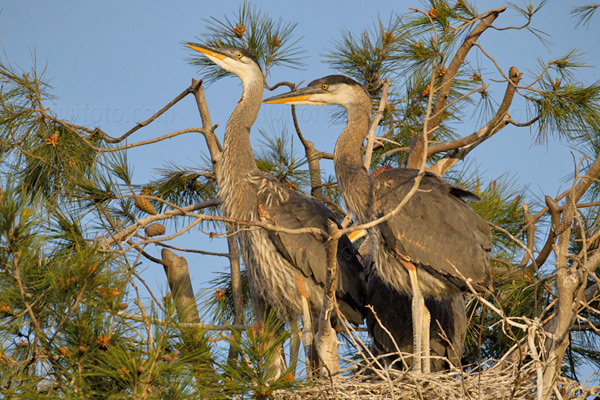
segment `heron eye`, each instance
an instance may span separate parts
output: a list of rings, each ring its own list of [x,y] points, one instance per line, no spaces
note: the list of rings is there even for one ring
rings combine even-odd
[[[236,55],[237,58],[240,59],[244,56],[242,54],[241,52],[237,52]]]
[[[328,85],[326,84],[322,84],[321,87],[323,90],[327,90],[328,89]]]

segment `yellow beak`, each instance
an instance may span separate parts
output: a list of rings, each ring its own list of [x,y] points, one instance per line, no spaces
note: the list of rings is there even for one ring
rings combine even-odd
[[[215,51],[216,50],[208,46],[201,45],[196,43],[191,43],[189,42],[185,44],[192,49],[202,53],[206,55],[214,57],[220,60],[223,60],[226,56],[220,53]]]
[[[347,235],[349,239],[353,242],[363,237],[367,234],[367,231],[362,229],[350,233]]]
[[[284,104],[291,103],[308,100],[309,96],[308,95],[304,95],[292,96],[284,97],[286,95],[280,95],[283,97],[277,98],[280,96],[274,96],[273,98],[267,99],[263,101],[264,103],[273,104]]]

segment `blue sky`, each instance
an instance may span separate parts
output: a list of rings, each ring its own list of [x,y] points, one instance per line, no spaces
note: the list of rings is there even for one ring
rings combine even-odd
[[[119,1],[87,2],[0,1],[0,43],[3,53],[0,57],[27,71],[35,63],[50,81],[55,99],[53,107],[59,116],[87,126],[97,125],[113,136],[118,136],[160,108],[189,85],[192,77],[201,78],[185,60],[192,54],[180,44],[207,32],[204,18],[228,16],[239,8],[239,1]],[[297,22],[298,45],[306,50],[306,69],[275,68],[270,84],[283,80],[304,82],[332,73],[323,56],[343,29],[359,32],[377,21],[378,15],[386,22],[391,12],[404,13],[411,7],[425,7],[417,1],[317,1],[289,2],[279,1],[253,2],[274,17]],[[600,80],[599,65],[600,14],[587,26],[575,28],[576,21],[569,13],[572,7],[589,2],[551,0],[535,20],[533,26],[549,34],[550,47],[546,48],[532,35],[525,32],[486,32],[479,41],[495,55],[504,71],[514,64],[524,73],[536,70],[538,57],[547,60],[560,56],[575,47],[585,54],[583,58],[591,67],[578,72],[584,82],[591,83]],[[566,143],[551,142],[546,146],[535,145],[528,129],[507,128],[470,155],[470,160],[489,180],[507,174],[516,184],[528,187],[530,195],[540,198],[545,194],[555,195],[568,187],[566,176],[573,171],[573,153],[578,160],[580,155]],[[129,161],[134,166],[136,183],[142,183],[151,176],[152,170],[173,162],[193,167],[201,164],[200,157],[206,151],[203,138],[197,134],[183,136],[130,152]],[[131,141],[144,140],[184,128],[201,126],[194,100],[189,96],[148,128],[138,131]],[[221,139],[226,121],[242,91],[237,79],[227,78],[212,85],[205,91],[213,122],[221,124],[217,132]],[[342,127],[328,122],[326,111],[319,107],[304,107],[299,110],[300,119],[305,125],[305,133],[322,150],[332,152],[335,140]],[[256,144],[259,129],[284,128],[292,132],[286,106],[264,106],[253,130]],[[198,258],[189,260],[196,288],[205,287],[213,271],[225,270],[226,259]],[[186,236],[184,246],[223,251],[224,241],[210,242],[198,232]],[[150,264],[145,274],[154,285],[165,286],[162,268]],[[507,26],[520,24],[513,11],[509,10],[498,18],[496,25]],[[500,7],[505,2],[476,1],[479,11]],[[523,109],[516,107],[509,111],[519,122],[527,119]],[[331,174],[333,169],[328,160],[322,165]],[[468,123],[464,134],[473,133]],[[517,0],[519,6],[528,4]]]

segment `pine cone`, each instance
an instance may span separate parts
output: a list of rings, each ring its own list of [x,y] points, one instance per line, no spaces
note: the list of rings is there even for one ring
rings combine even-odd
[[[165,234],[166,230],[166,229],[162,224],[158,223],[154,223],[150,225],[149,225],[145,228],[145,232],[148,237],[152,237],[161,235]]]
[[[135,206],[139,209],[147,213],[152,215],[156,215],[157,213],[154,207],[153,206],[145,197],[141,196],[135,196]]]

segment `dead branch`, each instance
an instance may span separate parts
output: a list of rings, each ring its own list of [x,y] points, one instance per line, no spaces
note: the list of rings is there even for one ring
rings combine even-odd
[[[230,257],[229,253],[212,252],[210,251],[191,249],[183,248],[162,243],[158,242],[157,245],[174,250],[183,252],[199,254],[206,255],[221,257]]]
[[[243,293],[241,281],[240,253],[240,249],[237,241],[237,237],[232,235],[228,235],[227,240],[229,251],[228,257],[230,264],[231,282],[234,310],[234,325],[244,325],[243,315],[244,317],[243,304]],[[237,357],[238,353],[235,346],[231,345],[229,350],[228,363],[232,363]],[[235,337],[239,339],[240,335],[240,330],[235,330],[231,332]],[[233,231],[233,227],[229,226],[229,231]]]
[[[459,69],[469,52],[483,32],[489,28],[501,12],[505,11],[506,6],[498,9],[489,11],[485,15],[465,39],[463,43],[448,66],[441,83],[432,112],[433,118],[428,122],[432,133],[438,125],[442,115],[437,111],[443,109],[450,94],[452,82],[458,74]],[[407,168],[418,168],[421,159],[426,150],[424,146],[424,142],[431,140],[431,133],[425,132],[423,136],[416,136],[415,134],[411,140],[411,150],[408,157],[407,164]]]
[[[529,270],[536,270],[542,266],[545,262],[552,251],[557,235],[557,228],[559,224],[560,220],[560,213],[556,204],[552,198],[548,196],[545,196],[546,204],[550,212],[551,218],[551,222],[550,231],[547,238],[545,243],[542,249],[535,260],[532,259],[532,264],[526,268]],[[528,226],[534,226],[533,224]]]
[[[509,80],[505,92],[504,97],[497,111],[490,121],[473,134],[452,142],[429,146],[427,150],[427,158],[442,151],[450,150],[444,157],[435,164],[427,169],[441,176],[460,160],[464,159],[465,156],[480,144],[498,132],[506,126],[510,120],[510,116],[508,110],[512,102],[518,84],[521,78],[522,74],[516,67],[511,67],[509,71]]]
[[[103,132],[98,130],[104,140],[110,143],[117,143],[122,141],[141,128],[146,126],[155,120],[163,114],[169,109],[189,94],[194,92],[198,86],[200,86],[203,82],[193,81],[191,86],[187,88],[183,91],[170,102],[162,108],[152,116],[146,120],[142,122],[138,122],[135,127],[132,128],[120,137],[118,138],[113,138]]]
[[[221,169],[215,165],[220,164],[222,160],[222,147],[218,139],[214,133],[214,130],[218,125],[213,126],[211,120],[210,113],[206,101],[202,84],[193,78],[192,83],[193,91],[197,106],[201,117],[203,128],[203,133],[215,171],[218,180],[220,175],[216,172]]]
[[[523,203],[522,206],[523,212],[526,228],[527,233],[526,238],[526,244],[529,251],[524,253],[523,258],[519,266],[521,268],[525,267],[530,258],[530,253],[533,254],[535,242],[535,232],[537,228],[535,224],[530,223],[531,221],[531,217],[527,203]]]
[[[208,324],[199,322],[197,323],[179,323],[178,326],[191,329],[194,328],[207,331],[219,331],[240,330],[244,330],[249,327],[242,325],[234,325],[230,324],[220,325]],[[123,311],[118,311],[117,315],[130,320],[141,322],[148,322],[157,325],[165,326],[166,322],[160,319],[151,317],[146,315],[146,316],[128,313]]]
[[[153,222],[161,220],[169,219],[175,216],[181,215],[209,207],[213,207],[220,204],[220,200],[214,199],[188,206],[182,207],[178,210],[170,210],[160,214],[149,216],[139,220],[135,223],[116,233],[107,238],[104,238],[99,244],[99,249],[105,249],[118,243],[128,236],[133,234],[138,230]],[[95,241],[101,240],[103,238],[96,238]]]
[[[301,131],[297,117],[295,105],[291,106],[292,119],[296,133],[302,144],[305,150],[305,153],[309,168],[309,172],[311,184],[311,195],[322,202],[324,199],[322,187],[320,163],[320,159],[323,158],[323,153],[317,150],[313,142],[305,138]]]
[[[558,229],[558,242],[554,249],[556,256],[556,262],[557,278],[556,285],[558,293],[558,300],[556,316],[552,327],[553,339],[547,344],[547,359],[550,363],[544,373],[544,394],[546,398],[550,395],[550,388],[554,387],[560,373],[562,361],[569,343],[569,337],[568,333],[575,322],[577,309],[573,307],[576,295],[580,290],[584,280],[582,275],[592,271],[579,271],[577,266],[569,268],[568,263],[570,238],[571,234],[571,225],[576,209],[576,204],[600,174],[600,155],[594,161],[583,176],[574,178],[574,185],[567,195],[560,225]]]
[[[190,278],[187,260],[183,257],[178,256],[170,250],[163,248],[161,252],[162,262],[180,321],[184,323],[198,324],[200,319]]]

